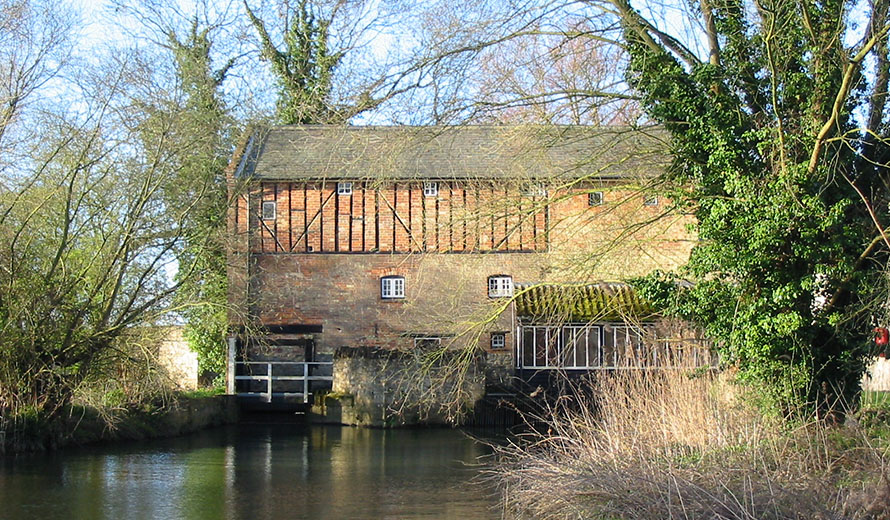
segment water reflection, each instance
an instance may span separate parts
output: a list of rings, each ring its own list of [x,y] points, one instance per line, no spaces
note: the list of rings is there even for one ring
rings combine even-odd
[[[0,458],[0,519],[155,519],[159,518],[202,519],[280,518],[297,519],[456,518],[498,518],[492,490],[473,478],[479,473],[478,459],[489,450],[455,430],[406,430],[392,431],[285,424],[244,424],[180,438],[65,450],[57,453]]]

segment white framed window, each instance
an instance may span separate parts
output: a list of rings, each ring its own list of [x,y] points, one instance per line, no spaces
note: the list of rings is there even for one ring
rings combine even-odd
[[[498,298],[513,297],[513,284],[512,277],[507,275],[496,275],[488,277],[488,296],[491,298]]]
[[[353,182],[337,182],[337,195],[351,195],[353,191]]]
[[[424,182],[423,187],[423,193],[425,197],[438,197],[438,182]]]
[[[405,278],[402,276],[387,276],[382,278],[381,279],[381,299],[405,299]]]
[[[262,204],[262,220],[275,220],[276,216],[276,210],[277,206],[275,201],[263,201]]]
[[[646,196],[648,197],[644,197],[643,204],[646,206],[657,206],[658,204],[658,197],[656,196]]]
[[[441,337],[431,336],[427,337],[414,337],[414,348],[427,348],[429,349],[441,347]]]
[[[547,197],[547,191],[543,184],[539,183],[527,183],[522,187],[521,192],[522,197]]]
[[[506,348],[506,337],[505,333],[501,332],[491,333],[491,340],[490,344],[492,349],[502,349]]]
[[[604,193],[601,191],[596,191],[588,193],[588,206],[599,206],[603,204],[604,200]]]

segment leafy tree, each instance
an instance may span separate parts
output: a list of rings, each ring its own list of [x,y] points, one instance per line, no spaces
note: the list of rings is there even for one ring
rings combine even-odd
[[[854,115],[858,109],[883,112],[883,86],[874,83],[871,96],[864,92],[863,62],[887,38],[886,5],[874,4],[873,22],[864,38],[851,48],[844,47],[845,26],[855,4],[841,1],[757,4],[701,1],[698,11],[708,38],[707,58],[700,58],[691,48],[660,30],[624,0],[609,3],[617,11],[630,61],[626,79],[641,96],[647,113],[671,133],[674,160],[664,179],[676,203],[694,214],[699,241],[683,273],[696,284],[673,299],[674,310],[700,324],[719,341],[728,363],[737,364],[746,375],[771,384],[771,388],[790,397],[809,397],[831,407],[830,396],[838,391],[856,391],[869,330],[869,308],[882,272],[887,248],[869,209],[887,199],[886,169],[860,144],[881,133],[883,125],[876,120],[858,129]],[[876,57],[886,64],[886,46]]]
[[[214,63],[214,38],[227,23],[224,14],[211,19],[206,3],[195,6],[193,15],[184,13],[173,4],[145,0],[139,3],[121,2],[116,10],[136,19],[145,31],[135,36],[150,41],[152,49],[162,50],[159,62],[169,61],[174,77],[173,95],[160,97],[143,109],[152,115],[155,123],[144,126],[145,133],[165,132],[168,139],[192,150],[191,154],[169,159],[178,173],[178,178],[163,188],[168,211],[184,215],[188,230],[183,249],[176,251],[179,264],[195,268],[178,271],[177,280],[180,284],[176,300],[185,318],[185,336],[192,350],[198,353],[200,371],[224,374],[227,330],[227,283],[225,257],[227,192],[224,171],[232,151],[232,137],[238,123],[231,117],[222,97],[221,86],[238,60],[231,57],[217,67]]]
[[[199,29],[199,21],[194,18],[185,37],[181,41],[172,30],[168,32],[168,41],[176,61],[177,78],[185,95],[183,106],[179,112],[182,123],[190,134],[195,153],[186,157],[178,172],[184,181],[175,185],[191,187],[188,198],[176,193],[171,199],[177,201],[187,200],[193,205],[189,214],[191,228],[185,249],[180,254],[180,261],[186,265],[195,264],[195,272],[183,273],[179,298],[185,305],[186,328],[185,334],[191,348],[198,353],[200,370],[224,374],[226,359],[225,337],[227,330],[227,285],[225,244],[227,195],[224,171],[230,154],[233,123],[227,114],[218,90],[235,61],[231,60],[215,71],[211,62],[210,26]]]

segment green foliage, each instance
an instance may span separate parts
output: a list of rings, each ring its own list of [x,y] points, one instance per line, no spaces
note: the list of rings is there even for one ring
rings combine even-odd
[[[179,180],[167,188],[171,201],[181,201],[188,205],[187,222],[189,229],[185,247],[177,254],[180,266],[178,280],[181,284],[177,297],[184,310],[186,320],[185,335],[192,350],[198,353],[200,371],[223,374],[225,370],[225,339],[227,328],[227,291],[225,237],[227,196],[224,172],[231,150],[231,131],[234,126],[220,98],[218,90],[232,64],[231,60],[216,71],[212,66],[209,28],[200,28],[196,20],[191,23],[189,32],[181,39],[172,32],[168,34],[168,43],[175,59],[177,79],[184,94],[183,102],[174,113],[183,131],[182,138],[188,140],[193,152],[179,164]]]
[[[343,56],[342,52],[332,51],[329,46],[329,32],[332,20],[318,17],[313,13],[311,0],[299,0],[294,8],[286,7],[286,19],[291,18],[283,33],[283,49],[277,48],[267,30],[265,23],[256,16],[245,0],[244,7],[251,22],[259,35],[263,58],[269,61],[279,84],[277,116],[281,124],[307,124],[336,122],[337,114],[329,105],[333,73]]]
[[[636,13],[624,2],[623,32],[631,58],[628,79],[642,97],[646,111],[671,133],[674,161],[667,175],[668,193],[680,208],[694,215],[699,240],[681,276],[695,283],[681,291],[673,278],[658,274],[642,284],[645,296],[700,324],[719,344],[726,364],[738,366],[744,378],[769,384],[781,399],[825,399],[835,391],[856,392],[861,356],[870,331],[868,306],[881,273],[883,254],[875,258],[876,232],[855,188],[870,187],[874,200],[886,200],[886,190],[876,184],[876,168],[861,165],[855,141],[845,146],[840,137],[854,131],[852,93],[838,115],[832,112],[835,96],[846,95],[841,80],[848,58],[842,42],[847,3],[780,3],[760,10],[757,18],[748,15],[755,6],[739,2],[722,3],[712,11],[721,47],[718,60],[703,62],[687,58],[652,39]],[[829,142],[818,138],[819,131],[836,116],[826,134],[836,140]],[[799,8],[812,18],[801,17]]]

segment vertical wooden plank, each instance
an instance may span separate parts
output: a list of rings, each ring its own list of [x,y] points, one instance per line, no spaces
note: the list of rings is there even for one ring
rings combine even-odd
[[[354,198],[356,191],[358,188],[358,183],[354,183],[353,190],[349,197],[349,206],[347,215],[348,221],[348,251],[351,252],[353,251],[353,242],[354,238],[353,233],[354,226],[353,222],[354,218]]]
[[[336,235],[335,231],[337,215],[336,210],[336,198],[340,198],[336,193],[337,186],[335,182],[324,182],[322,188],[322,204],[324,204],[322,215],[323,232],[322,237],[323,237],[322,250],[326,252],[331,252],[336,251]]]
[[[308,252],[309,238],[309,231],[308,227],[309,221],[308,222],[309,217],[308,198],[308,188],[307,183],[304,182],[302,186],[303,204],[303,231],[302,229],[303,237],[303,248],[304,252]]]
[[[374,239],[374,250],[379,252],[381,248],[380,238],[381,234],[381,209],[380,192],[382,188],[379,186],[375,188],[374,197],[375,226]]]
[[[434,202],[433,219],[433,223],[435,234],[435,242],[434,249],[437,253],[441,251],[440,236],[440,220],[439,216],[440,210],[440,198],[437,193]]]
[[[342,198],[339,193],[335,193],[332,201],[334,206],[333,211],[333,251],[335,252],[339,252],[340,240],[340,199]],[[335,191],[337,189],[337,183],[333,183]]]
[[[408,191],[406,184],[399,185],[394,183],[394,191],[392,203],[395,209],[394,218],[393,241],[394,247],[394,251],[403,252],[408,252],[408,236],[404,227],[398,220],[407,218]]]
[[[496,230],[498,217],[496,197],[493,183],[490,187],[490,191],[487,206],[490,213],[490,245],[488,246],[489,250],[495,250],[500,237],[498,235]]]
[[[454,238],[455,240],[454,225],[454,209],[453,198],[454,200],[453,182],[448,182],[448,197],[449,201],[448,208],[448,252],[454,251],[455,245]]]

